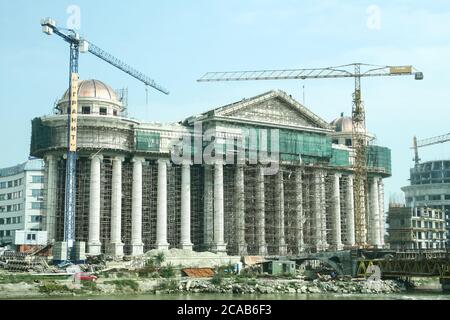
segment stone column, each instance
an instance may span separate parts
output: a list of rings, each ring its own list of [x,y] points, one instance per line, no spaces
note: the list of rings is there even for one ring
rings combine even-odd
[[[295,174],[296,196],[296,232],[295,236],[297,253],[303,252],[304,248],[304,237],[303,230],[304,232],[303,226],[304,222],[303,199],[303,181],[302,177],[303,171],[300,167],[297,167]]]
[[[191,163],[189,162],[182,162],[181,183],[181,248],[183,249],[192,250],[193,245],[191,241],[191,190],[191,177],[190,173]]]
[[[323,206],[322,198],[321,196],[322,192],[320,182],[321,184],[321,173],[318,169],[313,172],[313,193],[314,199],[313,197],[312,220],[312,226],[311,224],[312,232],[312,243],[317,251],[322,251],[322,216],[321,218],[322,211],[321,206]]]
[[[371,182],[371,186],[369,190],[370,194],[370,199],[369,222],[369,226],[370,244],[378,248],[381,245],[380,240],[380,227],[379,210],[378,187],[378,177],[373,177]]]
[[[354,179],[353,175],[348,175],[347,179],[346,202],[346,245],[352,248],[355,244],[355,232],[354,199],[354,188],[353,183]]]
[[[235,172],[235,188],[236,186],[235,194],[235,211],[236,215],[235,219],[235,223],[237,239],[237,251],[238,255],[247,255],[247,244],[245,238],[245,203],[244,186],[244,169],[243,165],[237,164]]]
[[[226,253],[226,245],[224,241],[224,201],[223,178],[223,162],[217,161],[214,166],[214,225],[214,239],[213,244],[212,251],[218,253]]]
[[[212,166],[206,164],[203,166],[204,170],[204,211],[203,225],[204,250],[210,250],[213,242],[213,185]]]
[[[156,249],[161,250],[166,250],[169,248],[169,244],[167,241],[167,162],[169,162],[165,159],[158,159],[158,177],[157,200],[157,215],[156,238]]]
[[[142,229],[142,164],[146,159],[139,157],[134,157],[132,161],[133,163],[132,198],[132,226],[131,243],[131,247],[132,255],[139,255],[143,254]]]
[[[123,256],[123,248],[124,244],[122,243],[121,230],[122,206],[122,162],[124,161],[124,157],[115,157],[112,161],[112,181],[111,204],[111,232],[109,249],[109,253],[114,256],[118,257]]]
[[[46,177],[47,175],[46,200],[46,225],[47,235],[48,241],[56,241],[56,206],[57,184],[57,160],[56,156],[52,155],[46,155],[45,159],[47,170]]]
[[[379,198],[379,208],[380,212],[379,216],[380,220],[380,243],[382,247],[385,245],[384,239],[385,233],[385,225],[386,219],[385,221],[384,201],[384,184],[382,178],[379,178],[378,184]]]
[[[97,255],[101,254],[100,229],[100,197],[101,183],[100,178],[101,162],[103,159],[103,155],[96,154],[91,156],[90,177],[90,187],[89,210],[89,226],[88,249],[88,253],[91,255]]]
[[[278,246],[278,255],[287,255],[287,247],[285,241],[285,236],[284,213],[284,185],[283,172],[280,168],[276,175],[275,198],[275,209],[276,239]]]
[[[322,244],[322,250],[326,250],[330,247],[327,241],[327,223],[326,218],[327,214],[326,199],[326,172],[322,170],[320,172],[320,181],[321,181],[320,185],[321,189],[320,200],[321,204],[320,209],[321,210],[320,214],[322,222],[321,228]]]
[[[262,256],[267,255],[267,245],[265,237],[265,198],[264,191],[265,193],[264,178],[264,171],[262,167],[258,166],[257,169],[257,173],[256,192],[255,196],[256,200],[256,243],[258,250],[258,254]]]
[[[343,249],[343,245],[341,239],[341,216],[340,193],[340,180],[341,174],[336,173],[333,175],[332,194],[332,207],[331,211],[332,215],[332,224],[331,228],[333,249],[338,251]]]

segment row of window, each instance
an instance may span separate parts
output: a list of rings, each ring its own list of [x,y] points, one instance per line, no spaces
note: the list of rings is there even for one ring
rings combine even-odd
[[[91,114],[91,107],[89,106],[82,106],[81,114]],[[100,107],[99,110],[99,115],[107,115],[107,111],[108,111],[106,107]],[[113,110],[113,115],[116,116],[118,115],[117,110]],[[69,113],[69,107],[67,112]]]
[[[18,217],[2,218],[0,218],[0,225],[2,225],[17,224],[21,223],[21,218],[20,216]]]
[[[444,227],[444,222],[422,221],[424,222],[420,221],[412,220],[412,226],[415,228],[422,228],[422,224],[423,226],[423,228],[430,228],[430,229],[434,228],[439,229],[443,229]]]
[[[17,191],[15,192],[3,194],[0,194],[0,201],[8,200],[12,200],[22,198],[22,191]]]
[[[427,201],[425,200],[433,201],[446,200],[450,200],[450,194],[445,194],[443,195],[432,195],[424,196],[408,197],[406,198],[406,202],[413,202],[413,200],[418,201]]]
[[[7,230],[3,231],[5,230],[0,230],[0,238],[5,237],[10,237],[11,235],[11,230]]]
[[[415,237],[416,235],[416,239],[423,240],[431,240],[444,239],[444,232],[440,232],[434,233],[436,232],[427,231],[429,232],[416,232]]]
[[[0,213],[7,212],[12,212],[21,211],[23,208],[23,204],[19,203],[20,204],[15,204],[3,206],[0,206]],[[31,205],[31,209],[40,210],[44,209],[44,203],[42,202],[32,202]]]
[[[19,204],[8,205],[4,206],[0,206],[0,213],[5,212],[14,212],[21,211],[23,208],[23,204],[19,203]]]
[[[8,181],[0,182],[0,189],[10,188],[14,187],[18,187],[18,186],[22,185],[23,181],[23,178],[19,178],[21,179],[12,180]]]

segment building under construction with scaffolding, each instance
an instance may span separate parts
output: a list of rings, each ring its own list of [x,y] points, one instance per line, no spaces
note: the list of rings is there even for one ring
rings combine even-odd
[[[236,255],[282,255],[350,248],[355,246],[355,233],[358,228],[368,246],[383,248],[385,229],[383,179],[391,175],[390,149],[368,143],[367,156],[368,177],[366,182],[362,226],[355,223],[353,176],[352,119],[343,115],[329,124],[283,91],[272,91],[209,111],[173,124],[144,123],[127,117],[123,99],[107,85],[97,80],[86,80],[79,84],[77,187],[76,204],[76,240],[86,242],[88,254],[137,255],[151,249],[183,248],[188,250],[221,252]],[[31,155],[44,158],[46,167],[45,223],[49,239],[62,242],[64,234],[64,218],[68,91],[56,105],[55,114],[36,118],[32,122]],[[366,132],[367,142],[373,140],[373,136]]]

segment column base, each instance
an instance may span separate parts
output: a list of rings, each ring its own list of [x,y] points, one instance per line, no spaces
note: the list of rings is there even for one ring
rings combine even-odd
[[[305,246],[302,242],[302,244],[299,244],[297,247],[297,253],[301,253],[305,251]]]
[[[102,246],[100,242],[88,242],[88,255],[94,256],[96,255],[100,255],[101,253],[101,248]]]
[[[143,244],[132,244],[131,247],[131,255],[133,256],[142,255],[143,253],[143,248],[144,248]]]
[[[108,246],[107,250],[108,254],[109,254],[115,257],[121,257],[124,255],[123,250],[124,244],[122,243],[110,243]]]
[[[267,244],[262,244],[258,245],[258,253],[260,256],[264,256],[268,255],[268,253]]]
[[[193,249],[193,244],[191,243],[182,243],[180,246],[180,248],[184,250],[188,250],[192,251]]]
[[[239,244],[237,248],[238,255],[243,256],[247,255],[248,254],[247,245],[248,244]]]
[[[213,243],[211,247],[211,252],[218,253],[226,253],[226,246],[228,246],[224,243]]]
[[[343,244],[339,244],[337,245],[333,245],[331,246],[332,250],[337,251],[342,251],[344,249],[344,245]]]
[[[287,245],[285,244],[280,244],[279,247],[279,255],[283,256],[287,255]]]
[[[170,244],[168,243],[157,243],[156,245],[156,249],[159,250],[169,250],[169,248]]]

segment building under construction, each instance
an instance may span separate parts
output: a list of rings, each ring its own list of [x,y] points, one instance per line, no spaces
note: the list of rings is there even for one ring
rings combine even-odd
[[[362,234],[364,242],[373,247],[383,247],[385,230],[383,179],[391,175],[390,149],[370,144],[374,136],[364,131],[368,142],[366,155],[368,171],[361,224],[355,222],[353,175],[352,119],[343,115],[329,124],[283,91],[272,91],[199,114],[173,124],[144,123],[127,117],[123,97],[99,80],[80,81],[78,92],[78,151],[75,237],[77,241],[86,242],[88,254],[107,253],[116,256],[140,254],[150,249],[180,248],[240,255],[281,255],[349,248],[355,246],[355,233]],[[64,235],[65,176],[66,168],[68,91],[57,104],[54,114],[37,118],[32,121],[31,155],[45,159],[45,180],[46,188],[45,203],[48,238],[62,242]]]

